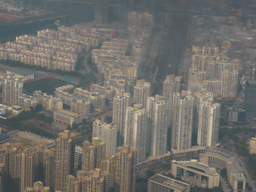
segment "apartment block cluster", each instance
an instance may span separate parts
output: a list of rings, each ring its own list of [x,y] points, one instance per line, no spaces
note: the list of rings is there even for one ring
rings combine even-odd
[[[212,92],[214,97],[217,98],[231,99],[237,97],[237,92],[239,80],[239,60],[235,59],[233,60],[228,57],[224,54],[219,53],[219,48],[212,46],[205,46],[201,47],[193,46],[192,49],[193,54],[192,57],[192,66],[189,70],[188,90],[191,90],[192,93],[199,92],[203,89],[208,90],[206,91]]]
[[[137,162],[140,163],[146,160],[149,154],[154,157],[159,157],[167,153],[167,149],[170,148],[174,151],[184,151],[192,148],[192,125],[197,124],[198,140],[198,145],[208,147],[215,146],[218,142],[219,131],[220,111],[221,104],[213,102],[213,94],[209,92],[199,93],[202,95],[194,95],[189,91],[180,90],[181,84],[181,76],[169,75],[165,80],[163,85],[163,96],[160,95],[150,96],[151,90],[151,83],[139,79],[134,87],[133,98],[130,93],[123,90],[118,92],[113,99],[113,104],[112,123],[108,124],[99,120],[94,121],[93,126],[93,137],[99,138],[106,143],[108,154],[115,155],[117,146],[125,144],[137,149]],[[171,146],[167,146],[167,134],[169,128],[172,128]],[[196,119],[194,123],[192,119]]]
[[[94,110],[103,111],[106,107],[106,99],[112,101],[115,94],[117,90],[110,86],[108,87],[104,87],[94,84],[91,85],[91,91],[85,90],[81,88],[77,87],[76,88],[72,85],[67,85],[60,87],[56,88],[54,95],[49,95],[40,91],[34,91],[33,96],[29,95],[23,93],[23,87],[24,79],[18,77],[13,74],[4,74],[2,81],[2,102],[5,104],[17,105],[21,107],[25,110],[29,109],[30,107],[34,107],[39,103],[43,106],[45,110],[54,112],[54,120],[72,126],[73,123],[77,123],[81,122],[83,118],[87,118],[91,113],[90,109],[93,108]],[[70,111],[64,110],[63,108],[63,104],[70,106]]]
[[[113,39],[109,42],[104,42],[101,48],[102,49],[96,49],[92,50],[92,62],[96,64],[99,71],[99,72],[104,74],[105,85],[114,85],[115,80],[117,85],[119,80],[123,81],[132,80],[133,80],[137,78],[138,61],[135,57],[131,56],[127,56],[125,55],[127,50],[128,44],[128,40],[124,39]],[[111,81],[114,81],[112,84]]]
[[[78,26],[73,27],[75,28],[70,28],[62,26],[58,26],[58,31],[55,30],[45,29],[37,32],[37,36],[27,35],[23,35],[16,37],[15,42],[8,42],[3,46],[0,47],[0,59],[7,60],[12,60],[21,62],[27,65],[36,66],[40,66],[44,68],[56,70],[69,71],[75,71],[75,68],[79,53],[80,53],[84,50],[88,51],[90,48],[94,48],[98,46],[102,42],[111,38],[108,33],[99,32],[94,29],[88,29],[84,27]]]
[[[30,192],[39,190],[45,192],[53,191],[58,192],[80,192],[84,191],[111,192],[135,192],[137,150],[126,145],[117,148],[116,154],[108,156],[106,154],[106,144],[98,138],[93,138],[91,143],[88,141],[84,141],[81,152],[82,154],[81,170],[74,170],[75,147],[73,141],[74,135],[67,130],[60,133],[59,134],[53,145],[43,145],[27,140],[23,143],[19,138],[18,142],[7,143],[1,144],[0,156],[1,178],[8,182],[14,181],[7,190],[12,191]]]

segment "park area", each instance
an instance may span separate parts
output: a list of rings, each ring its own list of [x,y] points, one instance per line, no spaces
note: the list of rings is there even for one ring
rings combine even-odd
[[[51,94],[53,95],[56,88],[64,85],[71,84],[66,81],[58,78],[50,77],[51,78],[46,78],[31,82],[27,83],[24,84],[24,88],[23,89],[26,94],[32,95],[35,90],[40,90],[44,93]]]

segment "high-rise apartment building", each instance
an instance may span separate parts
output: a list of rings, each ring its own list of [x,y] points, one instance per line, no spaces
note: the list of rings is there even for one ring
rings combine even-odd
[[[122,145],[122,138],[124,135],[125,120],[125,116],[126,110],[130,104],[130,93],[124,93],[124,91],[120,91],[114,98],[113,105],[113,112],[112,121],[117,127],[118,135],[118,139],[117,144],[118,146]]]
[[[42,160],[43,169],[44,183],[45,185],[50,187],[50,189],[54,189],[55,182],[55,160],[56,156],[55,155],[55,149],[53,148],[49,149],[44,149],[43,154],[43,162]]]
[[[11,175],[13,182],[13,188],[15,191],[19,191],[23,192],[27,187],[32,187],[34,182],[34,173],[35,169],[34,162],[34,152],[31,151],[26,148],[22,150],[18,150],[17,148],[11,148],[11,149],[7,151],[8,156],[9,160],[8,164],[9,166],[9,174]]]
[[[150,90],[151,92],[150,88],[151,86],[149,82],[147,82],[143,79],[144,80],[138,80],[135,86],[134,87],[134,94],[133,103],[136,104],[140,104],[143,106],[141,107],[147,109],[147,99],[150,95]]]
[[[106,156],[108,156],[115,155],[116,151],[117,143],[117,126],[112,124],[108,124],[104,122],[102,122],[98,119],[93,122],[93,133],[92,137],[98,137],[103,142],[105,142],[106,146]]]
[[[19,96],[23,94],[23,79],[14,77],[15,76],[10,75],[6,75],[4,79],[2,79],[2,100],[4,103],[8,103],[14,105],[19,105]]]
[[[106,151],[106,146],[104,142],[100,142],[102,141],[98,138],[97,137],[93,138],[92,139],[92,143],[91,143],[88,141],[84,141],[83,143],[83,147],[82,166],[82,170],[84,171],[88,171],[92,170],[96,168],[100,168],[101,166],[101,160],[105,157]]]
[[[191,90],[191,87],[193,83],[199,83],[204,81],[205,79],[206,81],[206,71],[201,71],[198,69],[194,68],[190,68],[189,70],[188,85],[188,90],[192,91]]]
[[[209,100],[202,103],[201,103],[199,111],[198,122],[198,132],[197,141],[198,145],[204,146],[211,147],[217,144],[218,143],[219,131],[220,115],[220,111],[221,105],[218,103],[213,104],[212,100]]]
[[[238,76],[239,74],[237,70],[230,71],[226,70],[225,70],[221,72],[221,80],[222,84],[221,89],[221,96],[225,98],[232,97],[232,98],[236,97],[237,93],[238,83]]]
[[[147,132],[148,124],[147,125],[148,118],[148,114],[145,109],[141,109],[141,105],[139,104],[140,105],[135,104],[133,108],[128,106],[126,114],[125,126],[124,143],[124,144],[129,146],[132,147],[137,148],[137,158],[138,156],[137,163],[139,163],[145,161],[146,159]]]
[[[181,77],[179,76],[175,77],[175,75],[168,75],[163,83],[163,96],[166,101],[168,101],[169,105],[169,110],[168,115],[169,113],[168,120],[168,126],[171,122],[172,112],[172,108],[173,94],[176,92],[180,92],[181,81]]]
[[[175,94],[174,92],[173,105],[173,114],[172,129],[172,133],[171,148],[174,150],[182,150],[189,149],[191,148],[192,136],[193,113],[194,107],[194,99],[191,95],[191,91],[182,91],[181,94],[176,92]]]
[[[109,185],[109,175],[107,172],[103,172],[99,169],[95,168],[97,169],[91,170],[90,170],[84,178],[82,182],[82,191],[87,192],[108,192]]]
[[[108,173],[109,175],[109,189],[110,191],[114,191],[116,176],[116,160],[115,156],[108,156],[110,157],[105,157],[101,162],[101,170]]]
[[[67,180],[66,188],[66,192],[81,192],[82,190],[82,182],[85,176],[86,176],[86,172],[81,170],[79,170],[76,175],[78,176],[76,177],[75,177],[72,175],[68,175]]]
[[[167,121],[168,115],[168,106],[169,106],[168,102],[164,101],[162,97],[156,94],[155,98],[151,97],[149,97],[148,102],[148,113],[149,119],[148,138],[151,138],[151,155],[154,156],[159,156],[165,154],[167,151],[167,139],[168,119]]]
[[[137,154],[137,149],[135,148],[131,148],[128,146],[125,145],[117,148],[116,159],[116,191],[121,192],[135,192],[136,174]]]
[[[73,134],[68,131],[70,130],[66,130],[58,134],[58,138],[55,141],[56,145],[55,164],[55,190],[64,191],[66,190],[67,176],[73,173],[74,161],[74,146],[72,138],[73,138]]]
[[[50,187],[46,186],[45,187],[41,181],[37,181],[36,183],[35,181],[33,187],[27,187],[24,192],[50,192]]]
[[[255,80],[253,81],[247,81],[245,87],[245,91],[244,106],[246,114],[246,121],[256,121],[256,97],[255,99],[256,91],[256,82]]]

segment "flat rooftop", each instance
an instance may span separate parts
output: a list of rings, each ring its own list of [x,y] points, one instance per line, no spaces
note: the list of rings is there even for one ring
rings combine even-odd
[[[22,149],[27,148],[31,150],[36,149],[38,145],[43,145],[47,148],[51,146],[52,143],[53,145],[55,141],[53,139],[49,139],[29,132],[23,131],[18,131],[13,134],[10,135],[10,139],[7,141],[3,143],[1,143],[0,148],[2,148],[3,144],[8,142],[9,144],[10,142],[11,148],[13,148]]]
[[[213,167],[209,167],[209,166],[199,162],[196,160],[191,160],[189,161],[173,161],[173,163],[180,165],[187,168],[195,170],[195,171],[204,173],[208,175],[218,175],[218,174],[215,168]]]
[[[159,184],[168,188],[175,189],[183,191],[185,189],[189,188],[189,184],[173,179],[165,176],[163,175],[157,174],[149,178],[149,181]]]

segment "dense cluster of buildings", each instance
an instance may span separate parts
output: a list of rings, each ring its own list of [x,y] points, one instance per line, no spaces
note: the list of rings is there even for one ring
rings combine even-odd
[[[8,42],[3,46],[0,47],[0,59],[7,60],[12,60],[21,62],[25,64],[25,65],[38,66],[49,69],[67,71],[75,71],[75,68],[78,57],[78,53],[80,53],[84,50],[88,51],[90,48],[94,48],[104,41],[111,39],[112,37],[109,32],[100,32],[95,29],[91,28],[83,28],[80,26],[75,26],[74,28],[70,28],[62,26],[58,26],[58,31],[47,29],[38,31],[37,36],[25,35],[20,36],[16,37],[15,42]]]
[[[205,89],[213,93],[214,98],[221,97],[219,98],[231,99],[236,97],[237,93],[238,86],[239,80],[238,82],[239,70],[238,72],[239,66],[239,60],[232,60],[228,57],[219,52],[218,48],[214,46],[205,46],[201,47],[193,46],[192,49],[193,54],[192,57],[192,66],[189,71],[188,89],[193,93],[200,91],[200,89]]]
[[[1,174],[2,181],[13,183],[7,187],[9,191],[13,190],[17,191],[26,192],[36,191],[40,190],[44,192],[54,191],[67,192],[94,191],[100,192],[121,191],[128,192],[135,191],[135,187],[137,156],[137,150],[126,145],[117,148],[115,155],[106,156],[106,143],[97,138],[93,138],[92,143],[84,140],[81,152],[82,159],[81,163],[82,169],[78,171],[74,169],[74,165],[77,160],[75,157],[77,152],[73,142],[74,135],[67,130],[59,134],[58,138],[54,141],[43,138],[35,138],[36,135],[31,136],[29,134],[21,132],[15,132],[12,136],[13,142],[6,142],[1,144],[0,156],[0,160],[2,167],[7,174]]]

